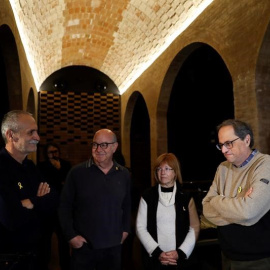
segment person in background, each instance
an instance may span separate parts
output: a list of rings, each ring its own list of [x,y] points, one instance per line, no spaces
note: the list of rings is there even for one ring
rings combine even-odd
[[[270,210],[270,156],[265,154],[260,153],[257,149],[253,149],[254,141],[253,132],[250,126],[245,122],[233,119],[228,119],[223,122],[217,127],[218,135],[218,142],[217,147],[223,154],[226,160],[219,165],[216,172],[215,177],[209,190],[202,202],[203,206],[203,214],[208,220],[217,226],[219,243],[221,247],[223,260],[223,270],[270,270]]]
[[[136,233],[143,247],[147,254],[144,258],[144,269],[150,270],[167,269],[188,269],[188,259],[192,253],[200,231],[200,223],[194,200],[188,192],[183,192],[181,186],[182,180],[179,161],[173,153],[164,153],[158,157],[154,165],[154,176],[157,183],[156,185],[144,191],[141,198],[136,221]]]
[[[113,155],[118,146],[116,135],[110,129],[100,129],[94,134],[93,141],[91,145],[92,151],[92,157],[87,161],[73,167],[70,171],[65,182],[60,201],[59,214],[60,222],[64,233],[72,248],[71,259],[71,269],[76,270],[121,270],[121,253],[122,245],[130,231],[131,209],[131,182],[130,173],[128,169],[113,160]]]
[[[40,138],[38,134],[36,121],[30,113],[19,110],[14,110],[5,114],[2,121],[1,130],[5,145],[0,152],[0,269],[25,270],[40,270],[45,269],[43,251],[43,237],[46,224],[46,220],[51,218],[54,214],[57,208],[58,197],[56,191],[47,184],[33,162],[27,158],[27,155],[36,151]]]
[[[46,178],[48,183],[56,188],[59,193],[60,194],[67,175],[72,166],[70,162],[62,158],[61,157],[60,148],[57,144],[53,142],[50,142],[45,145],[43,153],[44,155],[45,160],[41,162],[40,161],[37,165],[40,170]]]
[[[45,160],[36,164],[50,186],[54,186],[57,191],[60,195],[67,175],[72,166],[70,162],[62,158],[61,157],[60,148],[55,142],[50,142],[45,145],[44,150],[44,156]],[[69,244],[65,238],[59,223],[57,212],[56,211],[55,217],[48,222],[47,231],[48,234],[46,238],[47,240],[47,260],[49,265],[51,257],[51,248],[53,232],[55,232],[57,237],[58,245],[59,265],[60,263],[61,270],[69,270],[70,254],[70,248]]]

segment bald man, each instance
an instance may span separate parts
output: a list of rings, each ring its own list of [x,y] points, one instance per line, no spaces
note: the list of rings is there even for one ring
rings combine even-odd
[[[130,190],[131,182],[129,170],[119,164],[113,159],[113,155],[118,146],[117,139],[115,133],[108,129],[101,129],[96,132],[91,145],[92,157],[87,161],[72,168],[67,177],[62,193],[60,201],[59,214],[60,222],[64,233],[72,248],[72,255],[71,262],[73,270],[121,270],[121,254],[122,244],[128,235],[130,230],[131,212],[131,199]]]

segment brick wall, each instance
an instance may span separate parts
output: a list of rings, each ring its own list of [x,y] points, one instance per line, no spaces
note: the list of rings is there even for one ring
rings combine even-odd
[[[90,144],[95,131],[101,128],[108,128],[114,130],[120,142],[120,96],[109,93],[107,94],[80,92],[69,92],[65,93],[57,92],[41,91],[39,94],[39,117],[38,121],[39,125],[39,134],[41,138],[38,153],[38,160],[43,160],[43,147],[48,142],[55,142],[61,147],[61,157],[67,159],[74,165],[89,158],[91,152],[90,149]]]

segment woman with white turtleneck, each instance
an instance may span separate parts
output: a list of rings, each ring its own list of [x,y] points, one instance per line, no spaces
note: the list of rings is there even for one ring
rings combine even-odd
[[[145,191],[142,195],[139,206],[136,222],[136,232],[139,239],[143,246],[144,250],[148,255],[143,257],[143,264],[145,269],[149,270],[170,269],[187,269],[187,262],[194,248],[199,235],[200,223],[194,200],[188,192],[184,192],[181,188],[182,179],[179,162],[176,156],[171,153],[164,153],[157,158],[154,167],[154,174],[157,184]]]

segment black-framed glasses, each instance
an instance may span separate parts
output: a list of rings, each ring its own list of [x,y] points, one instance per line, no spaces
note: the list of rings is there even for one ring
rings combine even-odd
[[[99,147],[102,149],[107,149],[110,144],[114,144],[116,142],[109,142],[111,143],[106,142],[100,143],[101,144],[94,142],[92,143],[91,144],[92,149],[97,149]]]
[[[239,139],[239,137],[231,141],[227,141],[222,144],[223,143],[216,144],[216,146],[218,150],[222,150],[223,145],[224,146],[228,149],[231,149],[233,146],[233,142]]]
[[[157,167],[159,168],[156,168],[156,172],[158,173],[164,171],[167,173],[174,170],[174,169],[166,167],[164,168]]]

